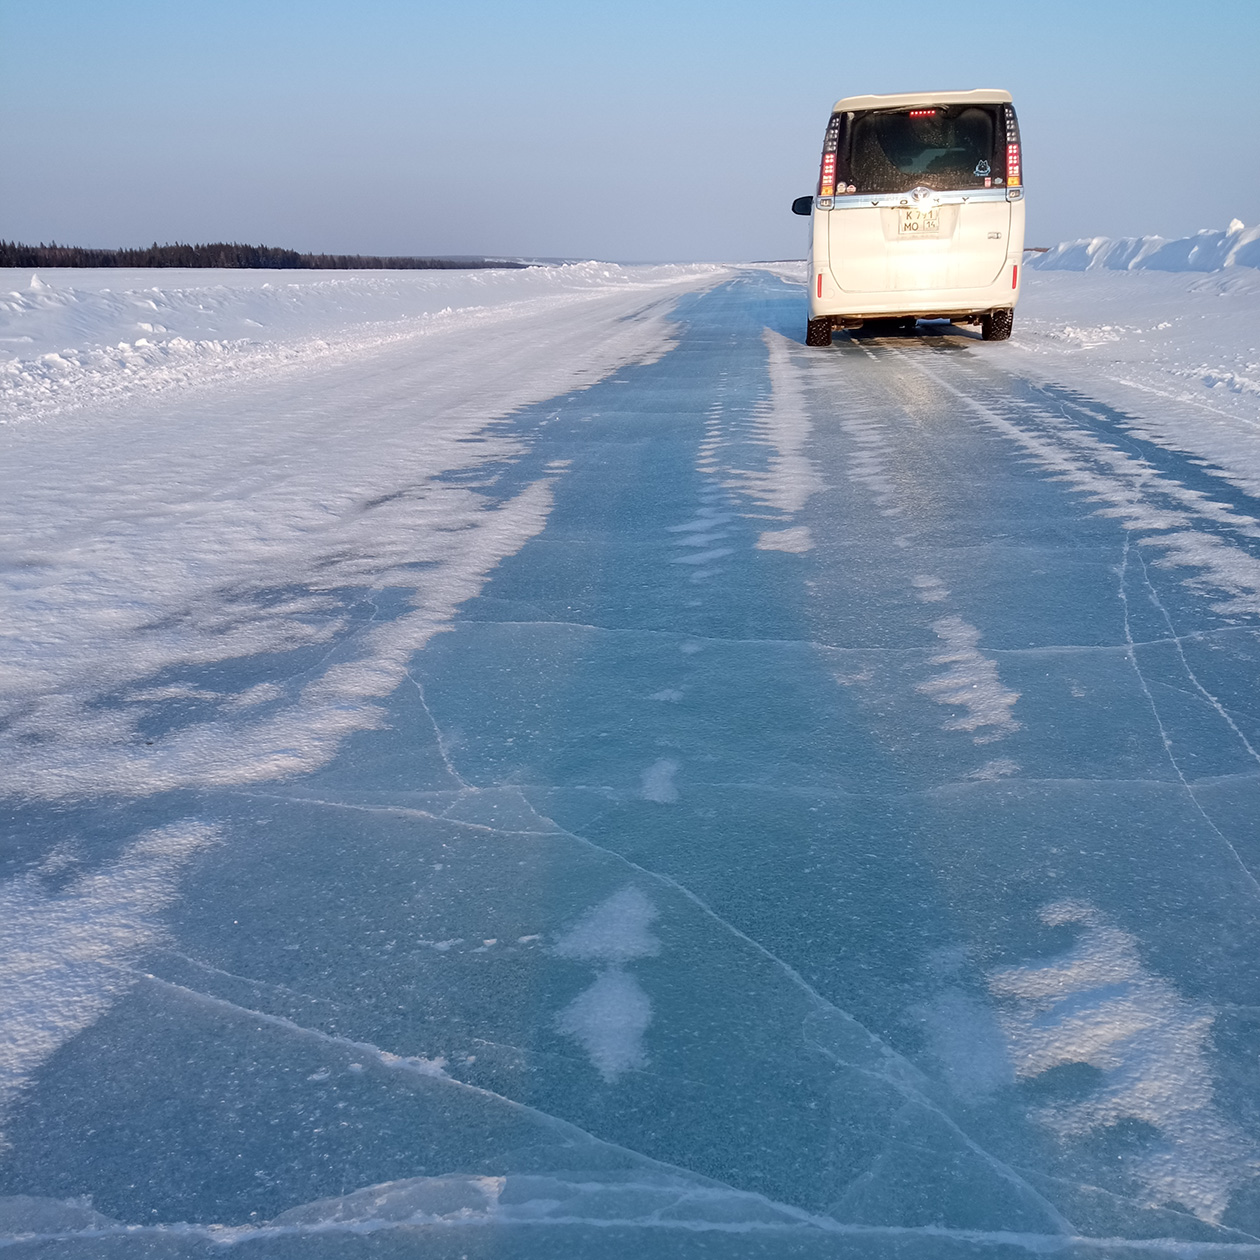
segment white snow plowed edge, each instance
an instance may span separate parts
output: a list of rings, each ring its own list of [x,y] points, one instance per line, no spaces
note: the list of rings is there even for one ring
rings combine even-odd
[[[1118,238],[1098,237],[1065,242],[1029,261],[1028,267],[1039,270],[1150,270],[1180,272],[1210,272],[1232,267],[1260,267],[1260,227],[1247,228],[1241,220],[1234,219],[1225,230],[1204,229],[1189,237],[1170,239],[1154,236]]]
[[[330,273],[166,271],[108,271],[0,272],[0,290],[14,286],[0,301],[0,425],[167,392],[342,359],[427,334],[488,324],[530,310],[543,319],[554,306],[608,295],[612,291],[648,292],[689,286],[729,274],[727,267],[674,265],[635,268],[593,262],[511,271]]]
[[[986,348],[986,360],[1029,377],[1066,386],[1128,414],[1134,422],[1132,432],[1168,448],[1192,454],[1223,470],[1237,486],[1256,496],[1260,489],[1260,271],[1231,267],[1208,275],[1143,271],[1037,271],[1027,275],[1012,340],[994,354]]]
[[[408,660],[480,587],[495,566],[543,528],[550,508],[552,472],[497,505],[475,488],[438,479],[445,472],[515,459],[523,448],[495,422],[518,408],[585,387],[624,364],[653,360],[673,344],[666,309],[677,293],[721,281],[727,268],[645,268],[641,284],[620,267],[602,287],[587,275],[586,289],[468,314],[472,327],[408,336],[306,371],[254,373],[247,390],[225,386],[139,408],[130,416],[99,411],[9,429],[0,446],[0,533],[7,535],[0,580],[6,647],[0,667],[0,716],[12,720],[0,738],[0,791],[47,800],[100,792],[141,794],[179,785],[251,783],[324,765],[347,735],[380,725],[380,700],[406,679]],[[331,644],[349,625],[343,592],[357,589],[365,606],[385,587],[405,596],[402,615],[371,619],[340,659],[265,686],[197,682],[193,670],[260,653]],[[187,708],[166,734],[142,739],[139,725],[173,706]]]
[[[1235,220],[1224,230],[1204,230],[1186,238],[1095,238],[1064,242],[1044,254],[1026,259],[1025,283],[1012,340],[998,359],[1031,375],[1079,389],[1139,420],[1134,433],[1212,463],[1250,494],[1260,493],[1260,231]]]

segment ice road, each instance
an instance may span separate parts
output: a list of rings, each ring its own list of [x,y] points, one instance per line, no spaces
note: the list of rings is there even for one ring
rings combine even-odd
[[[301,283],[234,294],[218,280],[148,292],[41,282],[13,294],[1,481],[6,646],[0,776],[8,817],[0,905],[0,1244],[15,1257],[833,1257],[911,1260],[1260,1255],[1260,500],[1243,470],[1199,452],[1165,396],[1157,424],[1052,357],[957,330],[802,347],[802,290],[771,270],[695,267]],[[375,322],[332,327],[357,294],[378,303]],[[94,320],[128,341],[57,347]],[[1257,419],[1229,412],[1243,454]]]

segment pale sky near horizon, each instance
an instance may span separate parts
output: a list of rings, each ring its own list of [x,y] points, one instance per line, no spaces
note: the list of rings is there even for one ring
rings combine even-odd
[[[0,238],[102,246],[227,239],[333,252],[594,257],[624,261],[801,257],[805,223],[788,212],[792,197],[813,191],[822,132],[833,100],[847,94],[942,88],[1005,87],[1014,93],[1024,138],[1030,245],[1092,235],[1180,234],[1260,218],[1260,0],[1093,0],[868,4],[807,0],[777,7],[743,0],[626,0],[619,2],[467,0],[457,5],[387,0],[0,0]]]

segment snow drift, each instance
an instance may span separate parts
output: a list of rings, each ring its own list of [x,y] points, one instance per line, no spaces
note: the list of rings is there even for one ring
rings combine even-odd
[[[671,265],[626,267],[596,261],[521,270],[288,272],[216,269],[66,269],[33,275],[30,270],[0,269],[0,425],[43,418],[69,411],[131,403],[154,394],[309,368],[455,328],[478,326],[534,308],[539,316],[566,304],[596,302],[615,293],[648,293],[726,275],[724,267]]]
[[[1204,229],[1192,236],[1174,239],[1152,236],[1111,238],[1102,236],[1061,243],[1047,252],[1029,261],[1028,266],[1038,270],[1148,270],[1178,272],[1211,272],[1234,266],[1260,267],[1260,226],[1248,229],[1241,220],[1234,219],[1225,230]]]

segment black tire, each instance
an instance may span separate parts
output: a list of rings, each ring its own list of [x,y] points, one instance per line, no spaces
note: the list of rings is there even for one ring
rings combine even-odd
[[[981,331],[982,339],[988,341],[999,341],[1008,339],[1011,335],[1013,323],[1013,310],[1009,308],[1003,308],[986,313],[981,319]]]
[[[826,347],[832,345],[832,326],[829,318],[808,319],[805,341],[805,345],[813,347]]]

